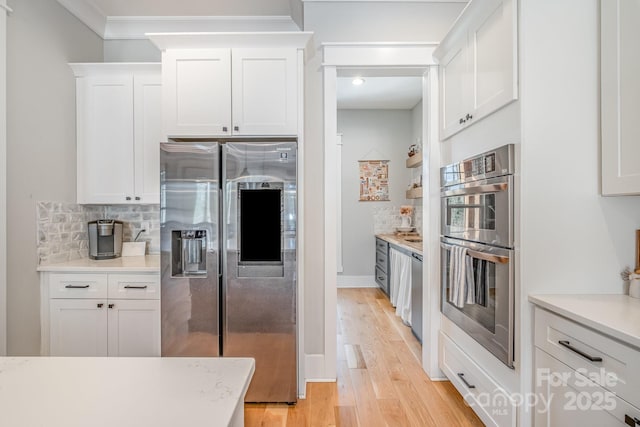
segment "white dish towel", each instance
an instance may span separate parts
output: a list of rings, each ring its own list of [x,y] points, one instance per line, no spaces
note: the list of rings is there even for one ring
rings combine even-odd
[[[450,251],[449,272],[449,301],[458,308],[463,308],[465,303],[470,304],[475,304],[475,289],[473,271],[473,263],[472,258],[467,256],[467,248],[456,246],[452,246]]]

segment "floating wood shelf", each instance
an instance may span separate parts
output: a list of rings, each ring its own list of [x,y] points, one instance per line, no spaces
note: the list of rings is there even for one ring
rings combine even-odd
[[[422,166],[423,159],[422,152],[419,152],[406,159],[406,167],[409,168],[414,168]]]
[[[423,191],[422,187],[417,187],[406,191],[406,198],[409,199],[418,199],[423,197]]]

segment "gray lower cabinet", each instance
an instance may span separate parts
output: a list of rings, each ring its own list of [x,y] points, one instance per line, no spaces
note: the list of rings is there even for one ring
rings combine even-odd
[[[376,249],[375,253],[376,257],[375,270],[375,279],[382,291],[389,295],[389,243],[381,239],[376,237]]]

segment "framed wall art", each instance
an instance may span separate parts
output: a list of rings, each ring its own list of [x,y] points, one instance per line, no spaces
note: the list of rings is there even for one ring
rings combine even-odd
[[[388,160],[362,160],[358,162],[359,164],[359,170],[360,192],[359,201],[389,201],[389,187]]]

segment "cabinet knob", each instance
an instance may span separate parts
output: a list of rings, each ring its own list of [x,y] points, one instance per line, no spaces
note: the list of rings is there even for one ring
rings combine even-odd
[[[222,129],[223,132],[227,132],[228,130],[229,129],[225,126],[223,126]]]
[[[97,308],[101,308],[105,305],[102,303],[98,303],[97,306]]]
[[[473,118],[473,116],[471,114],[467,114],[466,117],[467,120],[469,120]]]
[[[234,126],[234,131],[239,131],[239,126]]]
[[[126,196],[125,198],[128,202],[129,200],[130,202],[131,198],[130,196]]]
[[[135,198],[136,201],[140,201],[141,199],[141,197],[137,196]]]
[[[108,308],[112,309],[113,307],[114,309],[115,304],[111,303],[109,305],[108,303]]]

